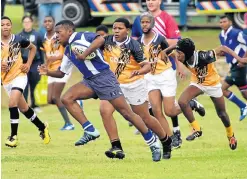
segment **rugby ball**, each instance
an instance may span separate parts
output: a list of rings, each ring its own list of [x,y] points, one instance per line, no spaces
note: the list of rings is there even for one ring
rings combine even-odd
[[[74,41],[71,45],[71,50],[74,51],[79,52],[77,53],[82,54],[91,44],[88,42],[84,40],[78,40]],[[86,60],[90,60],[96,57],[97,56],[95,52],[93,52],[86,57]]]

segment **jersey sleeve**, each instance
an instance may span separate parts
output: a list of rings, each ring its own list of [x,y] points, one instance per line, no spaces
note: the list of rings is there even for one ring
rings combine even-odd
[[[134,39],[132,44],[133,46],[132,54],[135,60],[135,61],[139,63],[144,61],[145,59],[143,50],[140,43],[135,40]]]
[[[68,74],[72,72],[73,64],[72,62],[66,54],[67,51],[69,54],[69,50],[67,47],[65,53],[63,56],[62,63],[61,61],[60,71],[66,74]]]
[[[172,16],[168,15],[170,16],[167,16],[166,23],[166,27],[169,27],[167,28],[166,28],[166,32],[167,36],[165,36],[169,39],[180,39],[181,37],[181,35],[177,24],[175,20]]]
[[[137,16],[135,20],[134,21],[133,25],[132,26],[132,31],[131,36],[134,37],[139,38],[142,34],[142,32],[140,20],[140,16]]]
[[[161,49],[163,50],[169,47],[168,43],[164,37],[161,37],[161,41],[160,46],[161,44]]]
[[[204,65],[212,63],[216,61],[216,58],[217,60],[216,54],[214,50],[209,50],[207,51],[198,51],[198,64],[202,64]]]
[[[246,45],[247,45],[247,37],[246,33],[245,35],[242,31],[238,33],[238,37],[237,38],[238,42],[243,44]]]
[[[84,36],[87,41],[92,43],[98,36],[101,36],[95,33],[90,32],[86,32],[85,31]]]

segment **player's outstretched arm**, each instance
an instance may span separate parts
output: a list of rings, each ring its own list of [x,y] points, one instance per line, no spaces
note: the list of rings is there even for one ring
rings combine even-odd
[[[59,70],[55,71],[49,71],[47,67],[47,65],[43,64],[39,66],[38,67],[38,71],[40,75],[45,75],[57,78],[63,78],[65,74],[64,72],[63,74],[63,72]]]
[[[87,56],[94,52],[98,49],[104,44],[105,40],[102,36],[97,36],[93,41],[89,47],[81,54],[80,54],[77,52],[76,51],[74,52],[78,60],[85,60]]]
[[[215,49],[214,49],[216,53],[217,56],[222,56],[222,52],[225,53],[229,54],[230,55],[235,58],[238,62],[243,63],[247,63],[247,58],[242,58],[238,56],[235,52],[226,46],[222,45],[224,46],[220,46]]]

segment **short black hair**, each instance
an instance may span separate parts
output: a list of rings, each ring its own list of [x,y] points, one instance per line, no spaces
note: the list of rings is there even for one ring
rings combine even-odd
[[[51,15],[46,15],[45,18],[49,17],[52,18],[53,22],[55,22],[55,18]]]
[[[100,25],[96,27],[96,32],[100,31],[104,31],[106,33],[110,32],[109,31],[107,26],[105,25]]]
[[[126,28],[130,28],[130,23],[128,19],[124,18],[123,19],[122,17],[117,19],[113,22],[116,23],[114,22],[119,22],[124,23],[124,24]]]
[[[11,25],[12,23],[12,22],[10,18],[6,16],[2,16],[1,19],[2,20],[6,19],[10,21]]]
[[[27,18],[29,18],[33,23],[33,18],[30,16],[26,15],[22,17],[22,22]]]
[[[223,19],[226,18],[231,21],[232,21],[231,17],[227,15],[223,15],[219,17],[221,18],[219,19]]]
[[[61,25],[66,27],[64,28],[71,28],[74,32],[75,30],[75,26],[73,22],[69,20],[63,20],[59,22],[54,26],[58,26]]]

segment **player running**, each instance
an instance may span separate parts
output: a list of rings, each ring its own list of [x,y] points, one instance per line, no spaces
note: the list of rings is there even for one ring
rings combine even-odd
[[[225,55],[226,58],[226,62],[230,65],[230,70],[228,74],[223,82],[222,86],[223,94],[224,96],[235,104],[240,108],[240,121],[244,119],[246,117],[247,113],[247,107],[246,103],[241,100],[230,91],[229,88],[234,85],[237,86],[245,100],[247,100],[247,66],[239,64],[239,63],[235,58],[228,54]],[[240,30],[233,27],[232,28],[232,23],[228,16],[222,16],[220,19],[220,26],[222,29],[221,34],[220,32],[219,37],[221,44],[226,46],[234,51],[239,55],[237,56],[243,57],[246,53],[247,55],[247,35],[246,35]]]
[[[27,74],[29,70],[35,55],[36,51],[36,47],[29,41],[21,38],[11,33],[12,27],[12,23],[9,17],[3,16],[1,19],[1,82],[3,86],[9,97],[9,106],[11,129],[11,135],[6,139],[5,145],[9,147],[17,147],[18,143],[18,138],[17,136],[19,120],[19,113],[18,109],[23,113],[25,117],[31,121],[40,131],[40,136],[43,140],[45,145],[50,142],[50,138],[48,130],[48,124],[41,122],[33,110],[28,105],[23,95],[23,92],[27,84]],[[30,50],[27,62],[23,65],[23,60],[21,54],[21,48],[26,48]]]
[[[63,56],[64,51],[64,47],[58,43],[57,38],[56,40],[55,25],[55,21],[53,17],[51,16],[46,16],[44,20],[44,26],[46,30],[46,32],[44,38],[43,46],[43,50],[45,54],[46,63],[50,71],[56,71],[61,64]],[[61,95],[66,83],[69,79],[72,73],[68,73],[70,74],[66,74],[63,78],[60,78],[48,77],[48,103],[51,104],[56,104],[58,109],[60,112],[63,118],[65,123],[63,127],[59,130],[74,130],[74,126],[71,122],[68,115],[67,111],[60,99]]]
[[[75,144],[76,146],[88,144],[87,143],[100,137],[99,131],[89,122],[84,113],[76,101],[78,99],[84,99],[97,98],[108,101],[114,106],[124,118],[134,124],[137,129],[141,132],[146,142],[151,148],[153,158],[156,158],[160,156],[160,152],[155,149],[159,147],[159,143],[156,138],[146,126],[140,117],[133,112],[128,105],[125,100],[123,93],[115,76],[111,71],[108,64],[104,60],[101,52],[99,49],[104,43],[104,38],[94,33],[86,32],[75,32],[75,27],[72,21],[64,20],[56,24],[56,28],[57,38],[61,44],[66,45],[62,62],[60,68],[56,71],[51,71],[47,69],[45,65],[40,66],[39,69],[40,74],[54,77],[61,78],[70,73],[74,64],[84,76],[83,81],[74,85],[63,95],[62,100],[63,103],[72,116],[81,124],[84,131],[83,135]],[[79,41],[85,45],[90,46],[81,55],[76,51],[72,51],[71,46],[75,41]],[[95,57],[90,60],[86,60],[86,57],[93,52],[95,53]]]
[[[180,97],[178,102],[185,116],[190,123],[193,129],[192,134],[187,137],[186,140],[191,141],[202,136],[202,131],[200,126],[195,119],[191,109],[189,105],[189,101],[194,98],[203,93],[209,95],[214,104],[217,114],[223,123],[226,129],[226,133],[229,141],[229,145],[232,150],[235,150],[237,147],[237,142],[231,125],[230,120],[225,108],[225,104],[223,94],[221,87],[220,78],[213,63],[217,59],[216,55],[222,55],[222,53],[228,54],[232,56],[238,60],[242,59],[234,52],[226,46],[221,46],[213,50],[203,51],[199,50],[195,50],[195,45],[191,39],[186,38],[179,40],[175,48],[176,50],[178,60],[184,64],[192,73],[191,84],[185,90]],[[168,50],[173,47],[169,47]]]
[[[111,69],[115,74],[119,82],[125,98],[130,105],[133,111],[143,119],[148,128],[152,130],[159,138],[163,146],[163,158],[168,160],[171,156],[171,138],[167,135],[162,127],[156,118],[152,117],[149,113],[148,104],[148,94],[146,86],[146,80],[144,80],[144,75],[150,71],[151,67],[149,62],[145,60],[142,48],[138,42],[128,36],[130,25],[129,21],[124,18],[119,18],[114,21],[113,27],[113,35],[105,36],[104,50],[103,50],[105,59],[110,65]],[[105,127],[111,142],[120,141],[118,134],[115,120],[113,118],[114,106],[106,100],[102,100],[100,107],[101,113]],[[106,155],[111,158],[116,158],[114,154],[119,152],[123,153],[122,147],[113,145],[110,150],[106,151]],[[159,147],[155,148],[150,149],[160,151]],[[160,160],[160,157],[152,159],[156,160]]]
[[[172,66],[171,62],[162,56],[162,51],[168,47],[168,43],[164,37],[153,30],[154,24],[155,23],[154,18],[149,12],[144,12],[140,17],[143,34],[138,40],[142,46],[145,52],[145,56],[151,64],[151,72],[145,75],[145,79],[147,80],[147,86],[148,90],[149,100],[153,109],[154,115],[159,121],[165,131],[170,130],[166,120],[162,111],[162,103],[163,103],[165,114],[171,117],[175,117],[182,112],[179,106],[175,100],[177,84],[176,76]],[[197,110],[205,110],[200,106],[197,101],[194,100],[190,102],[191,108]],[[177,140],[173,138],[173,148],[179,148],[182,142],[179,142],[180,138]],[[180,132],[179,130],[175,130],[175,134],[177,132],[179,133],[172,136],[180,136]]]

